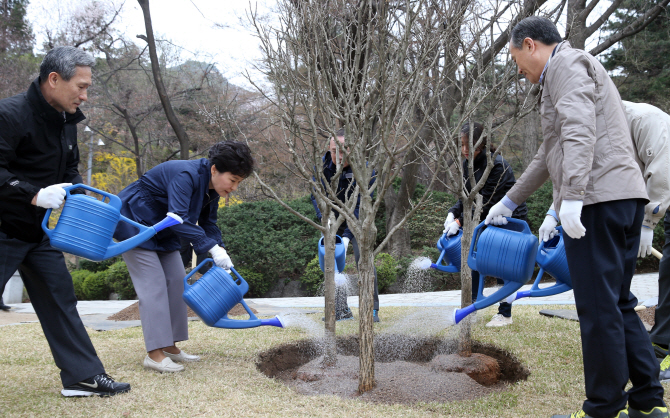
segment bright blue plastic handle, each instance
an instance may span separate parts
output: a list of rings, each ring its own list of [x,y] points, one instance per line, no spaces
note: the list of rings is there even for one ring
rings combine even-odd
[[[441,248],[440,243],[441,239],[440,237],[437,244],[441,251],[440,255],[435,263],[431,263],[430,267],[439,271],[447,273],[455,273],[460,272],[460,265],[458,266],[451,264],[443,265],[442,262],[447,252],[446,248]],[[450,237],[443,234],[446,240],[456,239],[460,240],[462,237],[464,231],[460,227],[458,233]]]

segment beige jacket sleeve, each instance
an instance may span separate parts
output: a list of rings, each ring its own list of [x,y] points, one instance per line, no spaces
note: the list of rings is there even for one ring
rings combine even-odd
[[[645,214],[643,224],[653,229],[662,218],[670,205],[670,116],[652,105],[623,101],[627,120],[635,146],[650,202],[645,208]]]

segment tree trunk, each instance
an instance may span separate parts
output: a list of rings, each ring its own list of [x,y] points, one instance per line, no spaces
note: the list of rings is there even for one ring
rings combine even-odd
[[[356,237],[359,245],[360,255],[358,268],[359,274],[359,393],[363,393],[374,388],[375,384],[374,363],[373,314],[374,302],[374,257],[373,252],[376,234],[376,228],[374,224],[374,219],[366,219],[362,231],[362,237]],[[371,197],[361,196],[361,209],[371,208]]]
[[[138,37],[146,41],[148,45],[154,80],[159,97],[166,116],[178,139],[180,144],[180,158],[184,160],[189,159],[189,151],[190,143],[188,135],[179,121],[173,109],[162,79],[153,31],[149,5],[149,0],[137,0],[143,12],[146,31],[146,36],[138,35]]]
[[[336,291],[334,278],[335,270],[335,244],[336,228],[328,228],[328,231],[324,237],[325,252],[324,257],[324,288],[325,310],[324,356],[323,363],[323,367],[332,367],[337,363],[336,334],[336,310],[335,295]],[[322,215],[322,225],[327,228],[331,211],[327,209]]]
[[[475,221],[472,216],[472,212],[473,202],[468,199],[463,199],[463,234],[461,240],[461,309],[472,304],[472,278],[471,271],[467,263],[472,237],[475,225]],[[460,327],[458,345],[458,355],[465,357],[469,357],[472,353],[471,330],[471,314],[465,318],[459,323]]]
[[[527,168],[536,154],[538,147],[538,141],[540,129],[540,120],[538,111],[534,108],[525,118],[525,134],[523,140],[522,163],[522,173]]]

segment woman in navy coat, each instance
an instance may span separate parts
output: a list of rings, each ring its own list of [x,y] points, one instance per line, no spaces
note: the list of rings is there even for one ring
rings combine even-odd
[[[149,170],[141,178],[124,189],[119,195],[123,203],[121,214],[143,225],[154,225],[170,213],[182,219],[183,223],[161,231],[151,239],[123,255],[139,300],[139,308],[147,355],[144,360],[144,367],[162,372],[176,372],[185,370],[183,365],[176,363],[200,360],[198,356],[188,354],[176,347],[176,342],[188,340],[187,308],[182,298],[185,272],[179,251],[181,238],[188,240],[197,253],[210,253],[216,265],[228,269],[233,265],[223,246],[221,232],[216,224],[219,198],[235,191],[241,181],[253,172],[253,159],[247,145],[240,142],[227,141],[215,144],[209,151],[209,158],[165,162]],[[128,224],[120,222],[114,236],[119,241],[136,235],[136,229]]]

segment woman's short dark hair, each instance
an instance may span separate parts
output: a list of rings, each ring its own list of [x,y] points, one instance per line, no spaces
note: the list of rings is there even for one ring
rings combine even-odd
[[[477,143],[480,138],[482,134],[484,129],[483,125],[477,122],[473,122],[473,133],[472,131],[473,138],[473,145]],[[470,125],[467,121],[461,128],[461,136],[465,135],[468,136],[470,135]],[[478,148],[481,149],[486,149],[488,138],[484,137],[481,144]],[[491,152],[495,152],[496,147],[491,144],[490,149]]]
[[[223,141],[215,144],[210,148],[208,156],[211,165],[214,165],[219,172],[230,172],[235,175],[245,178],[252,174],[254,167],[254,161],[249,148],[245,143],[232,141]]]
[[[517,49],[521,49],[524,39],[529,38],[547,45],[552,45],[556,43],[560,43],[563,40],[553,22],[547,18],[536,16],[530,16],[523,19],[512,29],[510,37],[511,44]]]

